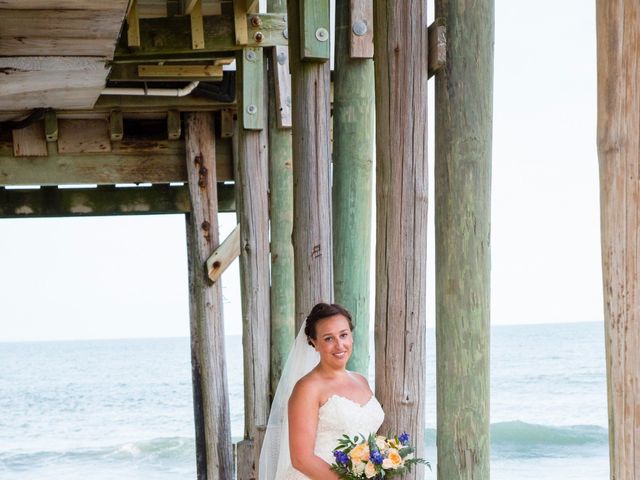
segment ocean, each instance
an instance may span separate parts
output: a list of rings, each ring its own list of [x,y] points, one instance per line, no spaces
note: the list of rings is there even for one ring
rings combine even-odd
[[[187,338],[13,343],[0,343],[0,478],[4,480],[72,480],[195,479],[195,462],[189,342]],[[491,476],[493,480],[606,480],[609,472],[603,326],[601,322],[545,325],[496,326],[491,329],[491,423],[492,445]],[[232,436],[242,436],[243,414],[241,338],[235,335],[226,338],[231,407]],[[425,455],[434,468],[425,478],[435,478],[435,337],[432,328],[428,334]]]

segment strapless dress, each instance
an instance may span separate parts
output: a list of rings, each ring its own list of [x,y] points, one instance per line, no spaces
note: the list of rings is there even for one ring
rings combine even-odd
[[[334,462],[333,451],[337,445],[340,438],[345,434],[352,437],[356,435],[374,433],[379,429],[384,419],[384,413],[380,404],[373,395],[366,403],[362,405],[348,398],[333,394],[320,408],[318,414],[319,415],[314,452],[319,457],[330,464]],[[288,470],[277,475],[276,480],[309,480],[306,476],[290,466]]]

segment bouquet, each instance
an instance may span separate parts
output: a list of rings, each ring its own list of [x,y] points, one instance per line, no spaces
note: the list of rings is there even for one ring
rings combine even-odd
[[[352,438],[347,435],[342,437],[333,453],[335,461],[330,467],[344,480],[381,479],[400,475],[409,472],[414,464],[425,464],[430,467],[428,462],[414,456],[414,449],[409,443],[409,436],[406,432],[398,436],[391,436],[387,437],[371,434],[367,437],[361,434]]]

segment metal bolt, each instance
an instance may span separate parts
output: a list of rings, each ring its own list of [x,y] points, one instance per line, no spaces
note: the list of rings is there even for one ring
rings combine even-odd
[[[323,42],[327,41],[329,38],[329,33],[326,28],[321,27],[316,30],[315,35],[318,41]]]
[[[253,16],[251,19],[251,23],[253,27],[260,27],[262,24],[262,19],[258,16]]]
[[[362,36],[366,34],[368,29],[366,24],[363,20],[358,20],[353,23],[352,30],[354,34],[358,36]]]
[[[245,56],[247,60],[251,62],[255,62],[257,57],[256,52],[252,50],[247,50],[246,54]]]
[[[280,52],[277,56],[277,61],[279,65],[285,65],[287,61],[287,57],[286,53],[282,52]]]
[[[287,39],[288,39],[288,30],[289,29],[285,28],[282,33],[284,38]]]
[[[263,32],[256,32],[254,36],[254,38],[257,43],[261,43],[263,41],[264,37],[265,36],[261,33]]]
[[[247,106],[247,113],[251,115],[255,115],[257,112],[257,108],[255,105],[251,104]]]

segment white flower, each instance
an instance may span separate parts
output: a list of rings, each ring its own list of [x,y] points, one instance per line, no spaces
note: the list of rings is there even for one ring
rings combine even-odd
[[[364,473],[365,469],[365,463],[361,462],[357,461],[359,462],[353,462],[352,465],[352,471],[356,476],[360,476]]]
[[[375,477],[377,472],[376,471],[374,464],[370,461],[368,463],[367,461],[364,471],[365,475],[367,478],[371,478]]]

